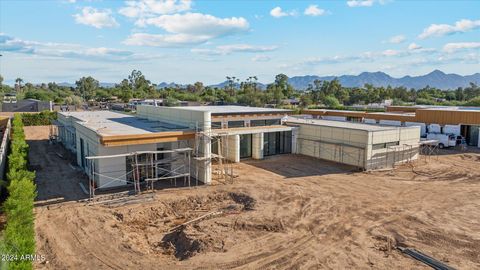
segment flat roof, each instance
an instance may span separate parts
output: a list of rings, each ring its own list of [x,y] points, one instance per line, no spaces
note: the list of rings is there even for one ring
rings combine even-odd
[[[349,122],[337,121],[317,119],[305,119],[294,117],[289,117],[286,121],[287,123],[298,124],[306,124],[311,125],[331,127],[340,128],[360,130],[367,131],[381,131],[396,130],[399,128],[413,128],[411,127],[404,127],[392,126],[372,124],[357,123]]]
[[[216,106],[182,106],[174,107],[172,108],[187,110],[193,110],[198,111],[211,112],[211,114],[221,115],[232,114],[245,114],[268,113],[285,113],[292,112],[291,110],[283,109],[270,108],[256,107],[241,106],[233,105],[218,105]]]
[[[440,110],[453,111],[451,110],[458,111],[480,111],[480,107],[476,107],[458,106],[454,106],[436,105],[415,105],[411,106],[389,106],[387,107],[398,108],[412,108],[426,110]]]
[[[98,134],[103,136],[118,135],[131,135],[148,134],[161,132],[182,131],[192,130],[188,127],[179,125],[160,121],[154,121],[134,116],[116,112],[108,111],[86,111],[82,112],[58,112],[67,117],[73,117],[78,119],[78,123],[94,131]]]

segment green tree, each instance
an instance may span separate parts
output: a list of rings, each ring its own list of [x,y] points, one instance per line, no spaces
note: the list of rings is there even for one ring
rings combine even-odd
[[[284,74],[279,74],[275,76],[275,80],[274,85],[275,83],[276,88],[280,89],[280,91],[282,91],[283,96],[289,98],[293,93],[293,88],[288,82],[288,76]]]
[[[200,93],[204,90],[204,86],[202,82],[195,82],[194,85],[194,93]]]
[[[98,88],[99,86],[99,82],[89,75],[88,77],[83,77],[79,79],[79,80],[75,82],[76,86],[76,93],[77,95],[82,97],[84,99],[83,100],[87,101],[91,99],[95,96],[95,92]]]
[[[128,80],[127,79],[123,79],[121,83],[116,87],[119,87],[120,91],[120,98],[121,98],[123,102],[127,103],[132,97],[133,99],[133,92]]]
[[[145,78],[141,71],[137,70],[133,70],[131,74],[128,77],[128,79],[130,87],[133,91],[133,96],[136,97],[143,98],[149,96],[153,96],[155,89],[152,85],[150,81]]]
[[[335,108],[340,107],[340,104],[337,98],[334,97],[336,96],[330,95],[328,96],[326,96],[323,101],[324,105],[328,107],[329,108]]]

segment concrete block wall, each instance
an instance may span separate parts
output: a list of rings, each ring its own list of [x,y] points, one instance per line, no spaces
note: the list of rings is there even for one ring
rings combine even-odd
[[[292,140],[295,140],[292,145],[295,145],[295,149],[291,149],[293,153],[301,154],[318,158],[328,160],[360,167],[364,167],[365,149],[368,143],[368,131],[350,129],[324,126],[308,125],[300,125],[297,129],[292,132]]]
[[[158,107],[146,105],[139,105],[136,112],[137,116],[142,118],[146,118],[150,120],[156,120],[176,124],[184,125],[190,128],[194,129],[197,124],[199,128],[203,128],[207,123],[209,129],[211,125],[211,120],[210,113],[205,111],[184,109],[172,107],[164,107],[162,106]]]
[[[300,126],[298,133],[298,138],[303,138],[324,141],[322,142],[339,143],[348,144],[354,146],[363,148],[367,143],[367,139],[368,135],[366,131],[334,127],[322,126],[310,125],[306,124]]]
[[[364,160],[365,156],[364,151],[366,150],[359,148],[344,146],[337,144],[323,143],[321,142],[298,139],[297,142],[297,148],[295,153],[313,157],[331,161],[340,162],[338,163],[346,164],[363,168],[365,163]]]
[[[409,127],[399,128],[395,130],[379,131],[371,132],[371,140],[372,144],[368,146],[366,157],[367,164],[366,168],[367,170],[384,168],[389,168],[399,163],[409,160],[414,160],[418,158],[418,144],[420,140],[420,134],[421,126],[413,126]],[[390,148],[373,149],[372,145],[382,143],[395,142],[399,141],[399,146]],[[402,147],[404,145],[411,145],[412,147],[408,146]]]

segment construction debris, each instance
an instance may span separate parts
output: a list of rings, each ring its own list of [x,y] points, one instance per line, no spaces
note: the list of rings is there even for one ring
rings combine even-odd
[[[397,249],[401,251],[403,253],[410,256],[415,259],[420,261],[428,265],[434,269],[437,270],[455,270],[455,269],[431,257],[413,248],[397,247]]]

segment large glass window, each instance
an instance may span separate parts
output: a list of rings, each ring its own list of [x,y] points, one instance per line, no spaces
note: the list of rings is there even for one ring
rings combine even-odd
[[[266,124],[265,120],[251,120],[250,122],[250,126],[254,127],[257,126],[265,126]]]
[[[280,119],[268,119],[264,120],[264,119],[262,120],[251,120],[250,122],[250,126],[254,127],[257,126],[265,126],[276,125],[280,125],[281,123]]]
[[[291,153],[292,144],[292,135],[291,131],[287,131],[283,132],[276,132],[264,133],[264,156],[267,156],[279,154]]]
[[[211,128],[214,129],[221,129],[222,127],[222,123],[220,122],[212,122],[211,124]]]
[[[265,121],[267,126],[274,125],[281,125],[281,120],[279,119],[268,119],[266,120]]]
[[[244,127],[245,125],[244,121],[229,121],[228,124],[228,128],[233,128]]]
[[[242,134],[244,135],[240,135],[240,158],[247,158],[252,156],[252,135],[250,134]]]

